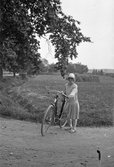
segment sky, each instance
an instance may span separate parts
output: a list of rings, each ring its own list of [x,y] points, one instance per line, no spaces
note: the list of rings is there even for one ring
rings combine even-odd
[[[79,26],[84,36],[90,37],[93,42],[94,43],[84,42],[82,43],[77,47],[78,57],[71,62],[76,63],[80,63],[84,65],[87,65],[89,69],[114,69],[114,0],[61,0],[62,11],[67,15],[71,15],[76,20],[80,21],[81,23]],[[50,62],[48,63],[53,63],[57,61],[54,58],[54,49],[49,42],[48,42],[44,39],[42,39],[41,42],[41,50],[40,48],[41,57],[45,58]]]

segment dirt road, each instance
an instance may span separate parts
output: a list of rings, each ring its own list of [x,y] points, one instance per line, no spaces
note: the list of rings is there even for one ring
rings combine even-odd
[[[48,135],[43,138],[40,133],[40,124],[38,124],[27,122],[0,118],[0,167],[57,167],[98,167],[98,158],[97,149],[100,149],[102,156],[102,167],[114,167],[114,127],[108,128],[77,128],[77,133],[72,134],[65,130],[60,129],[58,126],[53,127]]]

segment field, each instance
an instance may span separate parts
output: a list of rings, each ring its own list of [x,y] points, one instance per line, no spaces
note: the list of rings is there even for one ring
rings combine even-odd
[[[101,150],[101,166],[106,167],[114,167],[114,134],[113,119],[114,95],[113,97],[114,89],[113,82],[112,78],[102,77],[100,83],[77,83],[79,88],[79,100],[81,109],[80,112],[80,118],[78,123],[77,132],[72,134],[58,126],[54,126],[50,129],[48,134],[44,137],[42,137],[40,132],[41,124],[39,123],[29,122],[38,120],[40,122],[43,115],[45,109],[53,99],[52,94],[47,94],[47,89],[52,89],[63,90],[66,81],[59,76],[52,76],[39,76],[22,81],[19,79],[13,79],[9,78],[0,83],[0,112],[1,116],[0,121],[0,167],[23,167],[21,166],[28,167],[95,167],[99,166],[99,162],[98,158],[97,149]],[[21,120],[28,120],[26,121],[19,121]]]
[[[60,76],[58,75],[38,75],[40,76],[33,77],[28,79],[22,83],[21,84],[15,84],[9,89],[8,90],[8,96],[9,94],[12,100],[13,98],[13,110],[12,108],[11,101],[7,102],[9,106],[8,107],[7,109],[1,110],[1,115],[11,117],[22,120],[39,121],[40,123],[44,112],[47,107],[53,100],[54,95],[53,94],[49,94],[47,93],[48,89],[60,90],[64,90],[64,86],[67,81]],[[95,83],[79,82],[77,83],[79,92],[80,114],[80,118],[78,122],[78,126],[112,126],[114,122],[114,78],[102,76],[100,79],[101,81],[100,83],[94,82]],[[18,81],[14,81],[16,82],[18,83]]]

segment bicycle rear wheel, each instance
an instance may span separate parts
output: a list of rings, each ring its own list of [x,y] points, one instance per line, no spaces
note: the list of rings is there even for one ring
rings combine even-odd
[[[68,117],[67,119],[67,114],[63,112],[60,118],[60,126],[61,128],[67,125],[68,121],[67,123]]]
[[[41,132],[42,136],[45,136],[50,126],[53,124],[54,120],[54,109],[53,105],[50,105],[45,112],[42,122],[41,127]]]

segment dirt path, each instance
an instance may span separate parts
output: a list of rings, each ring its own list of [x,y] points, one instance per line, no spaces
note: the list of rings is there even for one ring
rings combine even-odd
[[[13,120],[9,120],[0,118],[0,167],[11,167],[9,166],[18,167],[98,167],[98,158],[97,149],[100,149],[102,154],[102,167],[114,167],[114,128],[78,128],[76,134],[72,134],[65,130],[63,130],[56,126],[51,129],[51,133],[49,133],[46,137],[42,137],[40,133],[40,124],[37,124],[28,122]]]

